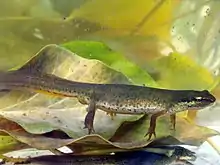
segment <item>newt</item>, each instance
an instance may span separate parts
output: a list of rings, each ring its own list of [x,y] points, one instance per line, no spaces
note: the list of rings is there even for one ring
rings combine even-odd
[[[15,159],[15,161],[5,160],[5,162],[14,162],[17,164],[21,163],[27,165],[135,165],[133,164],[146,165],[148,164],[155,165],[181,164],[188,165],[193,165],[192,163],[194,162],[196,158],[196,154],[193,152],[187,149],[181,147],[175,146],[176,147],[164,148],[162,147],[158,149],[164,152],[173,152],[169,156],[164,154],[158,153],[148,152],[147,150],[133,151],[129,151],[117,152],[113,155],[106,154],[100,155],[45,155],[29,158],[27,158],[27,159],[17,163]]]
[[[34,72],[30,73],[17,70],[18,71],[12,71],[0,73],[0,90],[21,90],[25,89],[38,92],[42,92],[63,97],[72,97],[77,98],[80,103],[88,106],[84,122],[85,128],[88,128],[88,134],[95,133],[93,125],[96,110],[99,109],[111,114],[130,114],[139,115],[144,114],[151,115],[150,121],[150,125],[145,136],[148,136],[150,141],[152,135],[156,136],[155,130],[156,128],[156,122],[159,116],[170,115],[175,129],[175,114],[182,111],[189,110],[198,110],[209,106],[217,100],[209,91],[205,90],[198,91],[194,90],[176,90],[148,87],[144,86],[121,84],[101,84],[78,82],[58,77],[52,74]]]

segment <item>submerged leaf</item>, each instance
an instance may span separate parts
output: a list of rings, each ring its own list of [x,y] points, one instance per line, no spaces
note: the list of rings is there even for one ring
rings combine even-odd
[[[188,89],[199,90],[208,89],[212,86],[214,82],[214,78],[212,74],[205,68],[202,66],[198,64],[192,59],[190,57],[183,54],[179,54],[175,52],[165,57],[162,57],[153,61],[151,65],[152,68],[154,68],[155,72],[158,72],[158,77],[157,82],[162,86],[166,88],[175,89]]]
[[[144,147],[151,142],[146,139],[127,142],[111,142],[96,134],[92,135],[87,135],[79,138],[73,139],[69,137],[62,138],[60,137],[54,137],[54,135],[44,134],[39,135],[26,132],[23,128],[14,122],[11,121],[3,118],[0,118],[0,129],[1,133],[7,134],[11,136],[5,136],[4,138],[8,137],[6,138],[8,139],[1,139],[2,141],[7,142],[11,145],[11,141],[13,145],[12,148],[13,150],[17,149],[21,149],[33,147],[37,149],[46,150],[52,150],[65,146],[67,146],[75,151],[74,154],[102,154],[105,152],[107,153],[117,151],[122,151],[126,149],[131,149],[140,148]],[[5,147],[0,151],[2,152],[7,151],[11,151],[7,148]],[[9,146],[6,143],[5,146]],[[94,150],[98,150],[95,153]]]
[[[133,63],[126,59],[123,55],[112,50],[104,44],[99,42],[87,41],[74,41],[72,42],[66,43],[62,45],[64,47],[74,53],[75,53],[80,56],[87,59],[93,59],[98,60],[102,62],[109,67],[119,72],[120,72],[128,78],[133,84],[151,86],[157,86],[156,82],[152,79],[150,75],[146,72]]]
[[[83,18],[90,21],[98,23],[105,27],[111,28],[126,34],[135,33],[139,33],[145,35],[153,36],[155,35],[159,37],[164,39],[169,37],[169,32],[170,24],[165,24],[172,19],[172,11],[175,6],[178,2],[176,1],[172,1],[168,2],[164,0],[158,1],[150,0],[146,1],[144,0],[140,0],[134,3],[133,1],[127,0],[123,0],[119,1],[115,0],[109,1],[95,0],[93,1],[88,1],[77,10],[74,10],[68,19],[71,20],[77,18]]]
[[[6,135],[1,135],[0,138],[0,154],[2,154],[13,151],[17,150],[26,149],[24,148],[29,148],[29,146],[20,142],[14,138],[10,136]],[[1,159],[1,155],[0,157]]]
[[[48,149],[48,150],[61,147],[68,143],[68,139],[65,140],[61,139],[56,139],[56,141],[51,138],[45,137],[41,135],[37,135],[31,134],[27,132],[20,126],[16,123],[6,119],[2,118],[0,118],[0,131],[5,133],[9,135],[14,139],[15,139],[23,144],[22,146],[20,143],[21,148],[17,148],[20,149],[21,149],[33,147],[39,149]],[[11,149],[15,150],[15,148],[16,145],[11,147],[13,148]],[[4,150],[6,148],[3,148],[3,152]],[[18,141],[17,143],[19,144]],[[15,140],[14,141],[15,143]]]
[[[157,140],[151,141],[147,141],[147,138],[140,140],[134,139],[131,141],[124,142],[122,141],[118,141],[112,142],[105,139],[99,135],[93,134],[95,135],[87,135],[77,139],[65,138],[60,139],[59,137],[56,138],[48,136],[43,135],[34,135],[27,132],[21,127],[15,123],[11,121],[1,118],[0,126],[0,130],[21,142],[24,145],[20,145],[20,149],[33,147],[37,149],[46,150],[53,150],[59,148],[63,146],[67,146],[74,151],[74,155],[99,155],[108,154],[112,152],[120,152],[126,150],[132,150],[142,148],[146,146],[154,143],[162,145],[173,145],[175,140],[177,144],[181,144],[177,139],[173,138],[166,137],[162,138],[158,138]],[[166,154],[166,153],[156,149],[146,148],[147,151],[156,153],[161,152],[161,154]]]

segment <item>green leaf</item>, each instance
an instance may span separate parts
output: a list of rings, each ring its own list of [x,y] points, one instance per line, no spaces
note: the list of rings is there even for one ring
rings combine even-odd
[[[17,150],[23,149],[28,147],[28,145],[23,144],[19,142],[19,141],[12,137],[7,135],[0,135],[0,153],[3,153],[1,154],[12,151]]]
[[[62,44],[62,46],[74,53],[75,53],[80,56],[87,59],[94,59],[98,60],[102,62],[109,67],[110,67],[115,70],[120,72],[125,75],[128,79],[132,81],[133,84],[151,86],[155,87],[157,84],[152,78],[149,74],[133,63],[124,57],[123,55],[112,50],[104,44],[100,42],[88,41],[73,41],[68,43]]]

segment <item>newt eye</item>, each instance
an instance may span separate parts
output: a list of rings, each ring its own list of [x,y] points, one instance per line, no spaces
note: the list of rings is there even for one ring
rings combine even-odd
[[[202,100],[204,98],[202,97],[195,97],[195,100]]]
[[[205,98],[201,97],[193,97],[191,98],[183,98],[182,97],[181,102],[190,102],[197,101],[201,101]]]

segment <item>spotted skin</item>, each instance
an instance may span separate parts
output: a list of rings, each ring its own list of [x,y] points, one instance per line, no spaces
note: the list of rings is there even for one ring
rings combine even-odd
[[[175,129],[175,113],[187,110],[197,110],[208,106],[215,102],[215,97],[206,90],[201,91],[189,90],[174,90],[153,88],[133,85],[117,84],[101,84],[77,82],[61,78],[50,74],[39,73],[35,73],[30,74],[17,71],[11,71],[13,72],[1,73],[0,76],[0,90],[14,89],[21,90],[25,89],[38,92],[55,95],[61,97],[76,97],[80,103],[88,105],[87,112],[84,123],[87,129],[89,134],[95,133],[95,129],[93,127],[93,123],[95,115],[96,109],[99,109],[105,111],[112,116],[115,114],[132,114],[136,115],[141,114],[146,114],[151,115],[150,125],[146,134],[150,140],[153,134],[156,138],[155,128],[156,130],[156,121],[158,117],[165,115],[170,115],[173,128]]]

